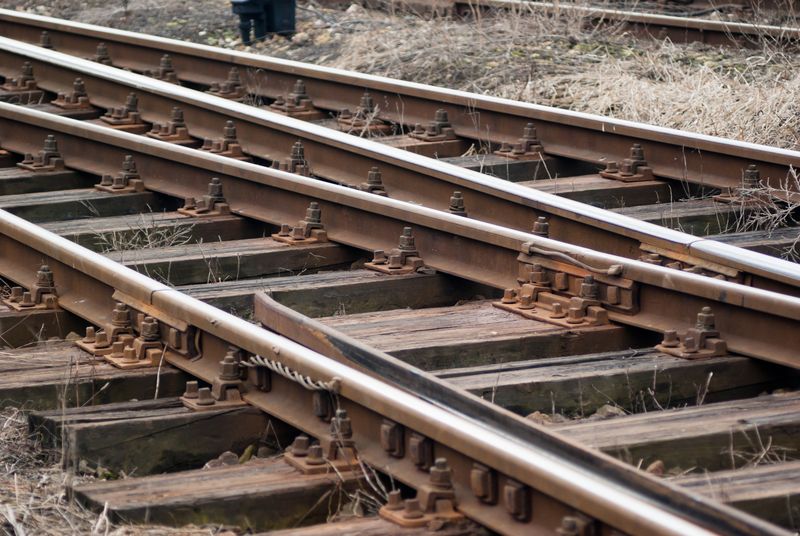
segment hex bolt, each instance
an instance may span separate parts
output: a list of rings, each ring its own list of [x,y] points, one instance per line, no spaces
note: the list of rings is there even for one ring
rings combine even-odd
[[[310,202],[309,206],[306,210],[305,222],[312,224],[321,224],[321,211],[319,203],[315,201],[312,202]]]
[[[742,183],[742,187],[745,189],[755,189],[759,187],[761,180],[759,171],[756,165],[750,164],[743,174]]]
[[[342,409],[337,409],[334,418],[331,423],[331,433],[335,438],[348,439],[352,439],[352,424],[346,410]]]
[[[629,157],[634,163],[638,164],[642,164],[645,162],[644,151],[642,145],[638,143],[634,143],[630,148]]]
[[[604,171],[607,173],[619,173],[619,166],[617,161],[609,161],[606,163],[606,167]]]
[[[111,64],[111,59],[106,42],[99,42],[96,48],[95,56],[94,60],[99,63],[107,64]]]
[[[223,199],[223,193],[221,181],[218,177],[213,177],[208,185],[208,196],[215,200]]]
[[[292,93],[299,98],[308,98],[306,87],[302,79],[299,79],[295,82]]]
[[[566,321],[570,324],[578,324],[583,322],[584,318],[584,314],[581,308],[577,307],[570,307],[567,312],[567,317]]]
[[[394,490],[389,493],[387,502],[385,506],[386,510],[395,511],[402,510],[404,507],[403,502],[402,495],[400,490]]]
[[[518,309],[528,310],[536,308],[535,307],[532,294],[528,292],[520,293],[519,298]]]
[[[234,122],[229,120],[226,123],[223,129],[223,139],[229,142],[235,142],[237,139],[237,134],[235,124]]]
[[[595,281],[592,275],[585,276],[581,285],[580,292],[580,297],[586,299],[591,300],[595,300],[598,298],[599,290],[598,284]]]
[[[410,252],[416,251],[415,240],[412,231],[412,227],[404,227],[402,235],[400,236],[398,249],[401,251]]]
[[[506,141],[502,141],[499,150],[498,148],[498,152],[507,153],[511,152],[512,150],[512,146]]]
[[[198,396],[199,385],[197,380],[186,381],[185,391],[183,397],[187,399],[197,399],[199,395]]]
[[[555,302],[552,306],[552,310],[550,314],[550,318],[559,319],[567,317],[563,309],[563,305],[559,302]]]
[[[220,363],[220,371],[219,378],[223,381],[234,381],[239,379],[239,365],[234,355],[233,351],[228,351]]]
[[[184,203],[183,208],[189,210],[191,210],[196,208],[196,198],[194,197],[187,197],[185,198],[184,199]]]
[[[29,291],[25,291],[22,295],[22,297],[19,303],[20,308],[21,307],[33,307],[35,304]]]
[[[46,49],[53,49],[53,46],[50,34],[46,31],[42,31],[40,38],[39,46]]]
[[[160,340],[160,332],[158,320],[150,316],[145,316],[142,322],[141,329],[141,338],[147,342],[154,342]]]
[[[278,236],[284,237],[288,237],[291,236],[292,231],[292,227],[290,225],[286,224],[282,224],[280,229],[278,233]]]
[[[715,326],[715,317],[710,307],[705,307],[701,308],[701,312],[697,316],[696,329],[703,331],[710,331],[714,330]]]
[[[437,109],[435,113],[434,122],[441,124],[449,123],[449,119],[448,112],[444,109]]]
[[[102,186],[111,187],[113,184],[113,176],[109,174],[103,174],[101,177],[100,183],[98,183]]]
[[[424,513],[421,508],[419,500],[420,499],[414,498],[404,500],[404,507],[402,515],[403,519],[418,519],[423,517]]]
[[[439,488],[448,489],[452,488],[452,470],[447,462],[446,458],[437,458],[429,471],[431,484]]]
[[[174,70],[173,67],[171,56],[165,53],[160,59],[159,70],[164,71],[170,71]]]
[[[304,147],[301,141],[297,140],[293,145],[291,151],[291,155],[290,157],[292,161],[299,160],[305,160]]]
[[[123,356],[122,361],[126,363],[134,363],[138,361],[134,347],[125,347],[123,350]]]
[[[178,107],[172,107],[170,121],[175,127],[185,127],[184,114],[182,109]]]
[[[95,341],[94,342],[95,348],[100,349],[109,348],[110,344],[107,333],[105,331],[101,331],[96,333]]]
[[[374,110],[375,106],[371,94],[366,89],[364,93],[360,99],[359,107],[364,113],[371,114]]]
[[[373,264],[382,265],[387,263],[388,259],[384,250],[374,250],[373,255],[373,260],[371,261]]]
[[[413,134],[416,135],[423,135],[425,132],[425,130],[421,123],[416,123],[414,127]]]
[[[698,351],[697,342],[696,338],[692,336],[688,335],[684,339],[683,344],[685,352],[690,353],[695,353]]]
[[[508,288],[503,291],[504,293],[500,303],[508,304],[512,304],[517,302],[517,290],[512,288]]]
[[[377,188],[383,188],[382,177],[380,170],[377,166],[373,166],[368,173],[367,184],[372,187]]]
[[[89,344],[96,343],[96,332],[94,326],[88,326],[86,329],[85,335],[81,342]]]
[[[10,294],[9,301],[14,302],[18,302],[22,300],[23,292],[23,288],[18,286],[16,286],[11,288],[11,292]]]
[[[198,389],[198,396],[196,404],[200,406],[209,406],[215,404],[215,401],[212,395],[210,388],[206,387]]]
[[[523,130],[522,140],[531,141],[538,141],[537,132],[534,123],[527,123]]]
[[[213,142],[211,138],[204,138],[203,143],[201,147],[201,150],[207,151],[211,151],[213,147]]]
[[[130,323],[130,312],[127,305],[121,302],[117,302],[113,311],[112,312],[112,325],[120,327],[127,327]]]
[[[465,207],[465,203],[462,192],[458,191],[454,191],[450,199],[449,212],[452,214],[462,216],[466,216],[467,212]]]
[[[534,235],[547,238],[549,235],[549,224],[546,216],[539,216],[533,226],[532,233]]]
[[[123,357],[124,355],[125,343],[121,341],[116,341],[111,344],[111,354],[115,357]]]
[[[665,330],[663,338],[661,345],[668,348],[672,348],[679,347],[680,343],[677,332],[676,330]]]
[[[306,435],[303,434],[296,436],[289,448],[289,452],[296,457],[304,457],[308,455],[310,443],[310,438]]]
[[[327,462],[323,456],[323,450],[321,444],[315,444],[309,447],[308,452],[305,463],[309,465],[322,465]]]

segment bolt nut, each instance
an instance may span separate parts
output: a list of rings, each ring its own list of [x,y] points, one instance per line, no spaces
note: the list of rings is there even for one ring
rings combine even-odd
[[[405,519],[418,519],[423,517],[424,513],[421,508],[419,500],[420,499],[414,498],[410,499],[406,499],[404,502],[404,508],[402,516]]]
[[[289,449],[291,454],[296,457],[306,457],[309,453],[310,440],[308,436],[302,434],[295,437],[293,442]]]
[[[183,398],[190,399],[197,399],[199,395],[198,394],[199,386],[197,381],[187,381],[184,394],[183,393]]]
[[[212,395],[210,388],[206,387],[198,389],[198,396],[196,404],[200,406],[209,406],[215,404],[215,401]]]

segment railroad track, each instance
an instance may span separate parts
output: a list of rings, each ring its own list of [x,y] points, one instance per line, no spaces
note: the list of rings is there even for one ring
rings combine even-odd
[[[755,397],[764,390],[793,388],[798,310],[795,266],[559,199],[357,139],[166,84],[3,40],[0,69],[23,56],[34,63],[39,96],[30,107],[0,104],[0,145],[5,149],[2,205],[3,212],[1,275],[31,292],[10,291],[4,335],[14,347],[30,342],[31,326],[57,337],[89,324],[121,337],[111,359],[122,371],[64,346],[9,354],[5,368],[17,372],[4,387],[4,398],[35,399],[41,409],[53,408],[53,365],[83,356],[75,384],[80,401],[113,402],[117,405],[33,414],[33,423],[70,440],[70,459],[142,477],[75,487],[74,495],[124,518],[187,522],[198,508],[229,520],[230,502],[259,529],[321,519],[304,515],[332,487],[355,489],[373,474],[360,469],[339,479],[300,474],[269,458],[235,467],[144,476],[196,465],[223,450],[260,442],[267,420],[236,405],[240,399],[272,416],[270,439],[285,445],[301,431],[322,442],[322,455],[342,472],[355,444],[360,461],[418,491],[419,507],[430,515],[435,499],[455,500],[459,513],[495,531],[515,533],[532,528],[576,534],[617,530],[627,533],[781,533],[779,529],[701,496],[725,490],[730,501],[784,525],[791,514],[792,463],[717,472],[748,453],[748,442],[760,433],[767,448],[752,454],[761,462],[793,450],[792,392]],[[190,136],[211,132],[233,117],[245,161],[181,144],[112,129],[98,116],[121,104],[135,86],[142,119],[161,122],[179,99]],[[704,158],[720,166],[686,180],[723,179],[737,147],[777,181],[797,154],[695,136]],[[554,425],[561,435],[536,427],[508,412],[588,416],[611,402],[637,411],[690,403],[697,407],[627,416],[604,422],[580,419]],[[639,261],[641,237],[664,254],[704,255],[703,273],[717,267],[716,278]],[[590,445],[656,472],[694,466],[713,484],[678,477],[693,493],[586,449]],[[46,105],[63,86],[61,103],[82,103],[68,92],[77,73],[83,78],[94,111],[67,106],[60,111]],[[449,213],[433,191],[438,187],[449,197],[457,180],[469,217]],[[190,413],[177,400],[126,403],[151,397],[157,376],[161,397],[189,393],[188,406],[211,407],[212,413]],[[309,472],[320,462],[300,438],[286,457]],[[637,129],[669,147],[678,133],[613,122],[623,137]],[[255,515],[263,499],[298,505],[299,514]],[[277,159],[284,136],[302,139],[306,158]],[[380,160],[385,197],[357,171],[360,152],[365,172]],[[784,486],[770,496],[748,496],[747,479]],[[527,232],[540,214],[549,216],[549,232]],[[179,369],[213,388],[196,393]],[[667,150],[659,158],[659,178],[669,178]],[[270,328],[276,335],[210,306],[216,306]],[[582,116],[585,137],[603,127]],[[420,520],[413,500],[399,517]],[[81,251],[63,237],[104,252],[102,256]],[[120,450],[117,438],[148,438]],[[611,241],[598,250],[588,248],[598,235]],[[386,533],[385,521],[369,520],[375,533]],[[491,132],[513,119],[512,107]],[[96,353],[97,332],[86,339]],[[666,347],[652,349],[666,331]],[[707,357],[685,360],[669,352]],[[686,420],[703,423],[686,433]],[[550,126],[575,114],[552,117]]]
[[[401,9],[406,8],[424,12],[430,10],[465,17],[490,14],[495,11],[521,13],[546,13],[554,16],[583,17],[587,24],[600,28],[605,27],[619,28],[643,38],[669,39],[678,43],[701,42],[713,45],[732,46],[757,46],[765,40],[782,43],[795,43],[800,37],[800,30],[797,26],[797,13],[786,12],[788,4],[779,0],[767,2],[745,0],[729,2],[678,2],[674,3],[654,2],[597,2],[595,6],[586,3],[556,2],[545,2],[526,0],[436,0],[432,2],[377,0],[368,0],[365,5],[381,8]],[[740,21],[747,21],[753,17],[754,11],[758,14],[773,13],[790,22],[781,25],[726,20],[726,16],[732,14]],[[328,4],[341,4],[336,0],[330,0]]]

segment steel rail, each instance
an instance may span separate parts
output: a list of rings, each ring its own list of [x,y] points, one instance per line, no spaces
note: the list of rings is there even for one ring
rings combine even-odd
[[[591,273],[580,264],[606,269],[616,265],[622,267],[620,276],[594,275],[601,284],[630,289],[635,310],[626,311],[610,306],[608,314],[612,321],[654,331],[681,330],[694,326],[696,314],[705,306],[712,306],[717,318],[717,327],[731,351],[794,367],[800,367],[794,348],[800,345],[800,299],[772,292],[606,254],[582,247],[415,205],[239,161],[0,102],[0,143],[13,152],[35,152],[46,134],[55,134],[68,167],[100,175],[115,172],[126,153],[134,156],[146,188],[184,199],[204,192],[211,176],[219,176],[232,212],[273,224],[293,223],[300,218],[311,201],[319,201],[328,236],[332,241],[369,251],[393,248],[404,225],[412,225],[422,258],[429,267],[498,288],[517,287],[520,253],[532,255],[549,268],[579,279]],[[555,251],[578,261],[569,263],[536,251]]]
[[[632,143],[642,143],[648,162],[656,176],[720,188],[738,187],[741,183],[742,171],[751,163],[758,164],[763,178],[778,189],[792,166],[797,167],[800,153],[622,120],[363,74],[129,32],[4,10],[0,10],[0,35],[30,43],[38,41],[40,31],[47,30],[55,49],[83,57],[93,57],[98,43],[106,43],[114,65],[140,72],[155,69],[164,53],[170,54],[179,78],[193,84],[207,85],[225,80],[231,67],[255,74],[247,85],[251,93],[273,99],[288,94],[298,78],[302,78],[316,106],[334,112],[356,106],[364,90],[368,88],[379,108],[381,118],[407,125],[429,122],[438,108],[447,110],[457,135],[474,140],[515,143],[527,123],[533,121],[547,154],[604,165],[606,161],[626,158]]]
[[[336,131],[135,74],[0,37],[0,73],[10,75],[23,60],[33,62],[40,86],[51,91],[68,91],[77,74],[84,79],[93,103],[107,108],[123,103],[129,91],[135,90],[139,96],[142,117],[151,121],[162,120],[176,104],[184,109],[190,130],[197,137],[216,137],[227,119],[235,119],[240,141],[250,153],[279,160],[299,137],[305,144],[307,157],[316,175],[356,184],[363,182],[370,168],[378,163],[383,172],[384,182],[392,197],[446,210],[452,190],[462,190],[471,217],[517,229],[529,229],[536,216],[550,216],[551,236],[560,240],[603,250],[609,253],[631,258],[639,257],[641,245],[654,246],[688,256],[690,261],[718,263],[743,273],[751,286],[797,295],[800,284],[800,268],[795,264],[661,227],[521,186]],[[760,148],[773,155],[800,162],[800,153]]]
[[[457,10],[464,14],[484,8],[499,9],[515,12],[543,13],[555,16],[561,15],[586,17],[594,24],[621,24],[635,32],[661,39],[667,38],[677,42],[690,42],[697,41],[714,45],[728,45],[755,44],[764,39],[792,42],[800,40],[800,28],[737,22],[651,13],[629,10],[577,5],[566,3],[541,2],[532,0],[452,0]]]
[[[192,359],[170,358],[171,363],[210,383],[218,373],[218,362],[231,344],[250,354],[266,356],[316,380],[339,379],[338,400],[353,420],[354,437],[362,460],[417,488],[425,484],[427,476],[408,461],[392,458],[379,447],[379,432],[384,416],[435,441],[436,456],[446,456],[453,470],[459,510],[471,518],[501,533],[514,533],[524,527],[544,533],[556,530],[560,516],[581,512],[627,533],[661,535],[758,534],[786,534],[784,530],[725,506],[709,502],[642,473],[610,457],[587,450],[476,397],[439,384],[449,399],[459,398],[461,408],[479,408],[481,420],[448,407],[433,397],[429,401],[410,392],[409,387],[381,380],[187,296],[0,209],[0,274],[29,288],[34,282],[36,265],[47,261],[55,275],[60,306],[100,326],[109,320],[107,312],[121,291],[130,296],[133,309],[145,309],[166,324],[183,322],[198,330],[203,354]],[[245,401],[321,439],[327,437],[329,425],[313,417],[310,392],[298,384],[275,375],[268,393],[251,387],[245,392]],[[468,470],[476,460],[498,472],[501,484],[510,478],[528,485],[535,491],[536,508],[527,526],[508,515],[498,516],[497,506],[483,504],[470,494]],[[415,379],[436,382],[425,373],[415,371]]]

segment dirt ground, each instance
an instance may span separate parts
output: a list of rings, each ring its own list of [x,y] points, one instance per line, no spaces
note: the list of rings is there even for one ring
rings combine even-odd
[[[237,21],[227,0],[52,0],[0,0],[2,7],[319,64],[621,118],[794,149],[800,145],[800,60],[796,52],[766,42],[749,49],[717,48],[700,44],[685,45],[633,39],[619,30],[594,32],[580,18],[509,15],[477,18],[469,21],[424,17],[413,14],[368,11],[355,4],[341,9],[324,8],[310,0],[298,1],[298,33],[290,40],[278,37],[250,48],[242,46],[237,33]],[[220,527],[173,529],[116,526],[101,515],[85,511],[66,500],[63,487],[68,477],[59,469],[59,453],[45,452],[28,443],[24,416],[13,408],[0,411],[0,534],[219,534],[226,531]]]

